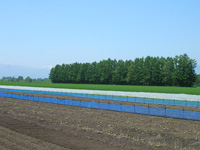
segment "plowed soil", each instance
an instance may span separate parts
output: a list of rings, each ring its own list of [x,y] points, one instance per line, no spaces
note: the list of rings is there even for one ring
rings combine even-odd
[[[85,108],[39,102],[30,101],[8,98],[4,98],[0,97],[0,149],[18,150],[25,149],[31,150],[36,149],[40,150],[45,149],[83,150],[143,150],[186,149],[200,149],[200,121],[184,120],[178,119],[144,115],[118,112]]]

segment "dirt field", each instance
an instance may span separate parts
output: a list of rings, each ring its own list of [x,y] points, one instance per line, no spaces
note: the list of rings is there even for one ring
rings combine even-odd
[[[182,149],[200,149],[200,122],[196,121],[160,117],[143,115],[110,111],[84,108],[79,107],[67,106],[45,103],[7,98],[0,97],[0,149],[19,150],[25,149],[26,150],[39,149],[37,150],[47,149],[84,150],[145,150]]]

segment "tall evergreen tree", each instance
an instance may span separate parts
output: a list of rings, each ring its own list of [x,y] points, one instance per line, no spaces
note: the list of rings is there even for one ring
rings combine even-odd
[[[180,86],[193,86],[194,82],[195,84],[196,78],[195,69],[196,65],[196,61],[189,58],[187,54],[183,54],[185,55],[176,56],[175,59],[175,69],[173,77],[175,81],[176,84]]]
[[[170,86],[174,85],[173,78],[174,66],[174,62],[173,58],[168,57],[166,60],[162,69],[161,76],[163,76],[163,80],[162,81],[163,85]]]

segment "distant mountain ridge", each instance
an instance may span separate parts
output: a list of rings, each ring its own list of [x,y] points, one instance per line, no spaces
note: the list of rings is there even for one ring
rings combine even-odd
[[[15,65],[8,65],[0,64],[0,80],[3,77],[15,77],[17,78],[19,76],[23,76],[24,78],[28,76],[32,78],[47,78],[49,77],[50,69],[51,68],[36,68],[26,67]]]

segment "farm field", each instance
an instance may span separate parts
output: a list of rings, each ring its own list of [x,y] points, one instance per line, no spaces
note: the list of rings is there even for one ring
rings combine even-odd
[[[51,149],[56,150],[69,150],[69,149],[61,147],[51,143],[28,136],[23,134],[18,132],[19,128],[15,131],[12,130],[4,127],[0,126],[0,149],[3,150],[17,149],[21,150],[25,149],[26,150],[32,150],[34,149],[41,150]],[[6,127],[9,122],[8,128],[12,128],[12,125],[10,124],[14,124],[22,127],[30,128],[32,127],[38,130],[40,129],[36,126],[28,125],[25,123],[21,124],[22,122],[14,120],[11,119],[6,117],[0,116],[1,123],[0,124]],[[38,134],[37,132],[34,134]],[[44,131],[43,132],[44,134]]]
[[[72,84],[46,83],[36,83],[18,82],[0,82],[0,85],[5,85],[20,86],[39,87],[57,88],[72,89],[78,89],[97,90],[114,91],[118,91],[137,92],[143,92],[162,93],[168,93],[181,94],[185,94],[200,95],[200,87],[174,87],[156,86],[141,86],[123,85],[111,85],[93,84]]]
[[[151,116],[128,113],[110,111],[93,109],[45,103],[7,98],[0,97],[0,128],[4,133],[6,129],[10,132],[16,132],[23,136],[27,136],[40,141],[45,141],[51,145],[74,150],[90,150],[97,149],[120,150],[124,149],[129,150],[140,150],[147,149],[151,150],[164,149],[200,149],[200,121],[185,120],[170,118]],[[4,147],[5,149],[9,149],[8,147]],[[40,133],[42,134],[35,134]]]

